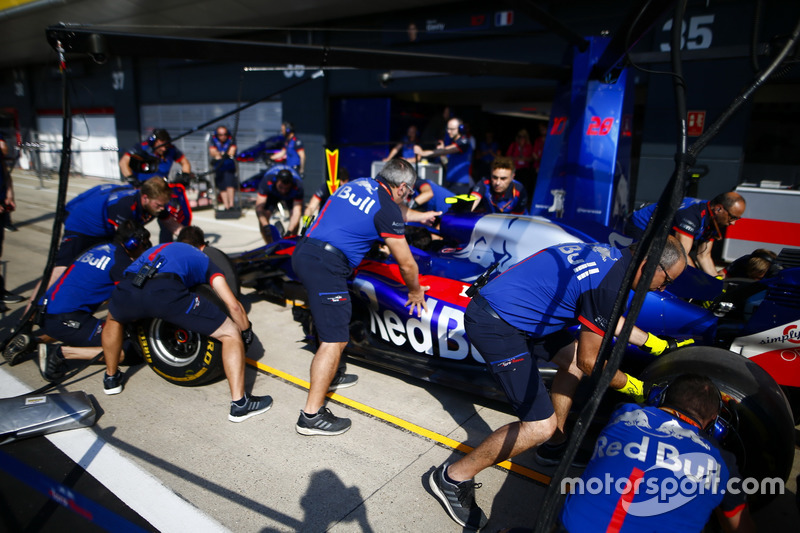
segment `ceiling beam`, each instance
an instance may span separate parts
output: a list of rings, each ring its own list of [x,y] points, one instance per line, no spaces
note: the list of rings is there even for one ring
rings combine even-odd
[[[127,56],[173,58],[228,62],[233,58],[238,62],[258,64],[277,64],[298,63],[310,68],[343,67],[383,70],[408,70],[472,76],[494,76],[562,80],[569,76],[570,68],[559,65],[536,64],[515,61],[364,49],[216,39],[208,39],[101,31],[92,28],[57,25],[46,28],[47,41],[56,51],[58,41],[66,53],[89,54],[95,61],[103,62],[114,56]]]

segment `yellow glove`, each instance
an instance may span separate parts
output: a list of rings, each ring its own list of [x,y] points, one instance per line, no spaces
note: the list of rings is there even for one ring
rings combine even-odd
[[[694,343],[694,339],[687,339],[679,341],[674,338],[666,336],[660,337],[656,336],[649,332],[647,339],[641,347],[642,351],[658,356],[663,354]]]
[[[630,396],[638,403],[644,403],[645,399],[644,382],[627,374],[625,374],[627,381],[625,385],[618,391]]]
[[[300,227],[298,233],[300,235],[304,235],[306,230],[309,228],[315,216],[302,215]]]

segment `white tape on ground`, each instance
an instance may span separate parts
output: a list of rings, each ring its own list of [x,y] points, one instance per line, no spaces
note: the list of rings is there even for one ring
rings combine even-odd
[[[112,492],[122,501],[160,531],[165,533],[190,531],[207,532],[229,532],[226,528],[177,495],[149,473],[143,470],[122,455],[111,445],[101,439],[88,428],[56,433],[46,436],[52,443]],[[4,368],[0,367],[0,389],[3,397],[11,397],[29,392],[33,389],[18,380]]]

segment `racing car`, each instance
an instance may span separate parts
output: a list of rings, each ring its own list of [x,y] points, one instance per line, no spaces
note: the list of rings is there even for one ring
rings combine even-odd
[[[667,292],[649,292],[636,324],[653,334],[695,339],[700,346],[682,349],[656,359],[630,346],[624,364],[627,371],[640,373],[649,383],[660,383],[688,370],[710,375],[724,394],[730,431],[723,444],[737,454],[744,476],[787,478],[793,462],[795,421],[783,387],[796,406],[800,381],[797,363],[800,353],[800,252],[786,250],[779,258],[786,268],[775,277],[759,281],[733,279],[726,284],[690,267]],[[420,270],[421,284],[431,286],[426,293],[428,312],[421,317],[409,316],[404,304],[408,296],[397,263],[376,247],[357,268],[348,284],[354,307],[347,355],[386,369],[495,399],[505,398],[485,369],[480,353],[472,346],[464,330],[463,316],[470,299],[465,291],[490,268],[495,276],[530,254],[550,245],[574,242],[610,242],[623,246],[631,239],[602,227],[577,228],[540,217],[509,215],[444,214],[437,229],[408,225],[407,237]],[[218,347],[214,341],[154,319],[137,325],[137,337],[147,362],[164,378],[180,385],[197,385],[210,381],[222,372]],[[230,279],[273,300],[294,302],[293,313],[311,342],[315,336],[312,318],[304,303],[306,296],[291,267],[291,255],[297,239],[291,238],[230,257],[218,257]],[[552,378],[556,368],[545,362],[539,367],[547,382]],[[625,400],[610,393],[612,402]]]

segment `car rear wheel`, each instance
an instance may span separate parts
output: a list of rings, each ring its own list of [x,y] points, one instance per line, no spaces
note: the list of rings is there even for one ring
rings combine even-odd
[[[212,338],[180,327],[158,318],[137,322],[136,329],[136,336],[143,356],[148,365],[162,378],[172,383],[182,386],[200,386],[216,379],[223,373],[222,356],[222,344]]]
[[[215,380],[223,374],[222,353],[222,344],[209,336],[185,329],[159,318],[140,320],[135,326],[134,331],[140,350],[145,361],[159,376],[172,383],[182,386],[199,386]],[[224,310],[225,306],[210,286],[202,285],[193,288],[194,292],[207,298]]]

